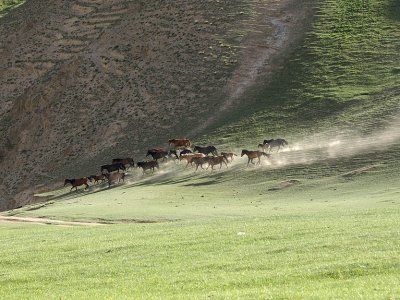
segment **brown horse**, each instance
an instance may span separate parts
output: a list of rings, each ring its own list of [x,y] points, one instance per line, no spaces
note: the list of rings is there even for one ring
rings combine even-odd
[[[228,162],[227,158],[225,156],[221,155],[222,156],[210,157],[209,156],[208,163],[210,167],[211,165],[211,169],[214,170],[214,166],[219,164],[221,170],[223,162],[226,166],[228,168],[227,162]],[[207,168],[208,170],[208,167]]]
[[[92,175],[88,176],[88,180],[91,182],[94,181],[94,183],[98,183],[101,179],[102,184],[104,182],[106,178],[104,174],[99,174],[101,175]]]
[[[195,171],[197,171],[197,170],[199,166],[203,169],[203,164],[208,163],[206,164],[210,163],[208,162],[210,158],[211,157],[205,156],[203,157],[192,157],[191,161],[192,165],[194,163],[196,167]]]
[[[234,156],[238,156],[237,155],[233,153],[229,153],[221,152],[221,155],[225,157],[228,161],[229,158],[231,162],[232,160],[233,162]]]
[[[193,158],[198,157],[204,157],[207,155],[200,153],[191,153],[184,155],[180,156],[180,160],[183,161],[181,160],[186,160],[187,162],[186,168],[190,163],[192,166],[192,162]]]
[[[77,186],[85,185],[85,191],[88,187],[89,188],[88,182],[88,178],[86,177],[82,177],[84,178],[72,179],[65,179],[64,184],[65,187],[69,182],[72,185],[71,190],[74,188],[75,188],[77,192]]]
[[[110,189],[111,183],[118,182],[118,183],[122,180],[124,183],[125,174],[124,172],[118,173],[120,172],[111,172],[113,173],[109,173],[105,174],[106,179],[107,177],[108,182],[108,186]]]
[[[188,139],[169,139],[168,142],[170,146],[173,145],[174,145],[174,148],[181,148],[190,147],[192,146],[192,142]]]
[[[268,154],[262,151],[256,151],[242,150],[241,155],[242,158],[244,156],[242,155],[247,155],[248,159],[248,164],[246,165],[249,165],[250,161],[253,165],[253,159],[257,158],[258,159],[258,163],[256,164],[260,164],[261,163],[260,158],[261,156],[270,157],[270,154]]]
[[[145,174],[145,171],[151,169],[152,169],[152,172],[154,172],[154,168],[158,168],[159,170],[159,165],[157,161],[155,160],[151,161],[148,161],[138,162],[137,165],[138,168],[142,168],[143,170],[143,174]]]

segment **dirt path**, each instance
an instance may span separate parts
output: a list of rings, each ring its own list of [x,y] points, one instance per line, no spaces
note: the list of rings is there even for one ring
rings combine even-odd
[[[5,216],[1,216],[0,214],[0,224],[9,223],[23,223],[36,224],[47,225],[68,226],[93,226],[104,225],[103,223],[91,222],[83,222],[67,221],[57,220],[42,218],[27,217]]]

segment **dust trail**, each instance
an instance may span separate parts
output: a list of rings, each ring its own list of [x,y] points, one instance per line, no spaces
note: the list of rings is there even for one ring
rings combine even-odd
[[[275,168],[283,167],[288,165],[297,164],[310,164],[319,161],[344,157],[351,157],[358,154],[379,152],[387,150],[392,147],[400,144],[400,117],[396,117],[382,129],[367,135],[363,135],[355,130],[340,130],[338,129],[327,132],[318,133],[311,136],[298,139],[292,142],[278,153],[272,152],[271,158],[263,163],[264,166]]]

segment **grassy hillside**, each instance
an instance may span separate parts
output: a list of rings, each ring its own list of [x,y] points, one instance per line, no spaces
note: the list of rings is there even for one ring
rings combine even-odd
[[[294,54],[285,60],[283,71],[275,74],[273,82],[265,88],[250,93],[247,101],[225,126],[220,124],[212,138],[219,141],[221,137],[227,137],[226,142],[238,144],[244,140],[259,138],[260,142],[266,137],[299,135],[305,137],[317,131],[330,130],[336,131],[352,128],[364,134],[370,133],[379,126],[384,126],[389,119],[400,114],[400,75],[400,63],[398,59],[400,44],[399,16],[400,6],[399,2],[383,0],[365,1],[320,1],[315,21],[305,38],[304,44],[293,50]]]
[[[371,1],[308,1],[318,12],[302,43],[285,59],[282,70],[277,70],[272,81],[246,95],[247,102],[194,142],[204,144],[216,144],[220,150],[230,150],[239,153],[242,148],[254,149],[263,139],[280,136],[289,140],[289,145],[280,153],[275,153],[260,166],[246,166],[248,160],[237,156],[229,168],[195,171],[173,162],[163,164],[156,174],[143,176],[140,170],[129,170],[126,183],[107,189],[106,185],[92,186],[89,191],[69,192],[69,187],[61,187],[39,195],[48,201],[6,212],[1,215],[97,222],[104,224],[91,227],[75,226],[71,227],[0,223],[0,297],[6,299],[54,298],[155,299],[233,299],[332,299],[396,299],[400,293],[398,279],[400,194],[399,185],[400,153],[398,52],[400,39],[399,18],[400,4],[393,0]]]
[[[11,9],[19,5],[20,5],[26,1],[24,0],[0,0],[0,17],[6,14]]]

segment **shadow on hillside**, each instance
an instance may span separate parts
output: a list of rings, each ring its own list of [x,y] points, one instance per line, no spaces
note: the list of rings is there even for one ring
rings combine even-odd
[[[389,0],[387,5],[386,8],[387,14],[389,18],[395,21],[400,21],[400,2],[397,0]]]

